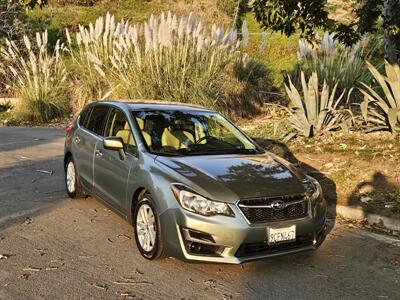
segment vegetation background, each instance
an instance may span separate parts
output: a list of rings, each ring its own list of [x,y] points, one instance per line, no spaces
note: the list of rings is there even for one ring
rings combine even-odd
[[[400,216],[400,139],[400,72],[395,60],[398,56],[399,12],[398,1],[342,0],[316,1],[258,0],[254,1],[234,0],[113,0],[1,0],[0,9],[0,97],[20,99],[18,106],[7,100],[0,102],[0,120],[4,125],[23,124],[27,125],[63,123],[74,117],[86,103],[105,98],[153,98],[202,104],[220,111],[232,118],[262,145],[295,163],[300,163],[319,179],[331,204],[353,205],[388,215]],[[179,34],[179,23],[184,22],[185,33]],[[106,28],[114,23],[112,31]]]

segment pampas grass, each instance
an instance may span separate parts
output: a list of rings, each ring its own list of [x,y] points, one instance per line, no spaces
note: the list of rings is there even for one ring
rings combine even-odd
[[[129,27],[129,23],[122,20],[116,24],[115,17],[108,13],[103,17],[99,17],[93,26],[92,22],[88,27],[80,25],[77,33],[73,37],[66,29],[66,35],[68,43],[68,51],[72,60],[72,70],[71,75],[75,93],[72,105],[74,110],[78,111],[86,104],[90,102],[105,99],[111,94],[105,74],[98,66],[104,62],[108,62],[109,56],[113,54],[114,43],[119,37],[127,33]]]
[[[299,78],[301,70],[305,72],[307,78],[314,72],[318,73],[321,87],[326,80],[327,85],[331,88],[337,84],[339,93],[345,90],[348,91],[355,87],[360,87],[359,82],[364,82],[368,84],[372,84],[373,76],[369,73],[364,59],[372,59],[375,55],[382,45],[381,41],[371,36],[366,36],[359,42],[351,47],[347,47],[336,39],[334,34],[326,32],[323,37],[319,39],[313,44],[305,40],[299,40],[299,51],[297,54],[300,68],[297,72],[297,77]]]
[[[192,102],[215,107],[218,99],[218,80],[225,67],[235,57],[238,44],[236,30],[225,31],[217,26],[212,27],[211,34],[207,35],[204,25],[191,14],[186,18],[178,19],[174,14],[162,14],[158,17],[151,16],[149,20],[144,23],[144,33],[143,40],[139,39],[141,33],[138,26],[132,26],[126,35],[121,37],[115,42],[113,53],[110,57],[112,67],[108,69],[105,63],[105,72],[109,73],[112,87],[119,85],[119,90],[124,98],[147,98],[164,99],[185,102]]]
[[[130,24],[123,20],[117,23],[112,15],[107,14],[105,18],[101,17],[97,19],[95,25],[89,24],[88,28],[80,25],[74,41],[67,30],[67,38],[71,55],[75,64],[80,71],[77,80],[84,81],[87,94],[92,100],[99,99],[109,96],[123,98],[149,98],[171,100],[185,102],[192,102],[213,107],[218,107],[221,86],[219,84],[227,65],[235,61],[241,54],[238,50],[241,44],[235,29],[226,30],[214,24],[209,31],[191,12],[187,17],[178,18],[175,14],[167,13],[162,13],[158,16],[151,15],[149,19],[141,24]]]
[[[68,99],[65,86],[67,73],[61,57],[64,47],[58,40],[52,53],[48,53],[48,35],[46,30],[45,32],[36,34],[36,38],[33,42],[26,36],[23,37],[23,44],[25,48],[21,49],[12,41],[6,40],[6,46],[0,49],[0,72],[4,74],[11,74],[11,79],[7,84],[17,97],[21,99],[22,103],[18,107],[16,112],[18,117],[22,119],[42,122],[46,122],[54,118],[62,116],[68,111]]]

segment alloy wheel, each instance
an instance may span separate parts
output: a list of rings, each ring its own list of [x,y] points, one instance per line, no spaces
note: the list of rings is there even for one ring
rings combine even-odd
[[[141,248],[146,252],[151,252],[155,246],[156,238],[156,223],[153,211],[149,205],[144,203],[139,208],[137,213],[136,224],[137,237]]]
[[[67,188],[69,193],[74,193],[76,189],[76,176],[75,167],[72,161],[70,161],[67,166],[66,177]]]

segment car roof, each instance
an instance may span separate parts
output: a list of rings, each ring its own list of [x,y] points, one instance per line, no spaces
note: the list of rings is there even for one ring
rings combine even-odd
[[[181,111],[200,111],[213,112],[213,110],[208,109],[204,107],[195,105],[188,104],[184,104],[177,102],[162,101],[152,100],[120,100],[116,101],[99,101],[95,103],[113,104],[119,106],[127,106],[131,110],[156,110],[163,111],[161,110],[170,111],[178,110]]]

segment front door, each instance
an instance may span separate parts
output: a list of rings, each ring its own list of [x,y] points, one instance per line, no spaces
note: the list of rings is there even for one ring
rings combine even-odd
[[[126,116],[120,109],[113,108],[111,112],[106,126],[105,137],[118,137],[122,138],[124,144],[126,155],[125,159],[121,160],[117,151],[104,149],[102,140],[96,144],[94,160],[94,186],[96,190],[105,201],[121,212],[125,211],[127,196],[127,186],[130,173],[136,166],[137,162],[136,151],[136,144]]]

